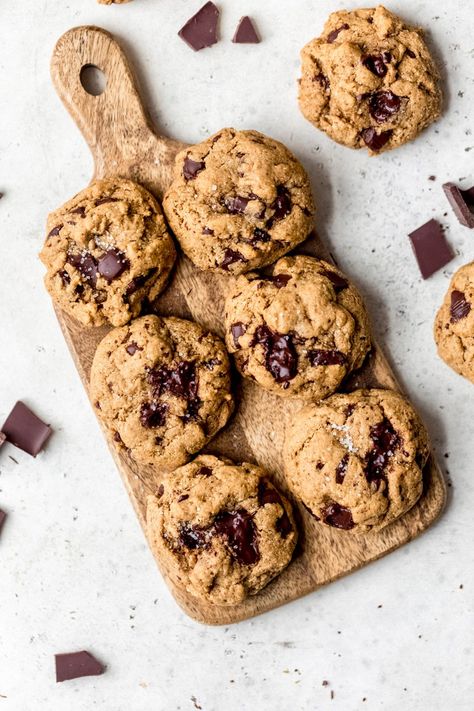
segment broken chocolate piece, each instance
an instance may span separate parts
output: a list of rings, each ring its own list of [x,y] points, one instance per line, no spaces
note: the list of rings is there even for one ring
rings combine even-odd
[[[248,261],[240,252],[227,248],[224,253],[224,257],[220,265],[224,270],[228,271],[229,266],[234,263],[239,261],[244,263]]]
[[[341,352],[337,350],[333,350],[313,349],[308,352],[308,358],[312,366],[316,366],[345,365],[347,361],[346,356]]]
[[[227,210],[231,214],[242,214],[244,213],[250,199],[238,195],[234,197],[226,197],[224,200],[224,204]]]
[[[281,273],[271,276],[270,280],[275,284],[276,288],[280,289],[287,285],[288,283],[291,279],[291,275],[282,273]]]
[[[474,228],[474,187],[467,190],[462,190],[453,183],[449,182],[442,185],[442,187],[456,217],[461,224],[469,228]]]
[[[453,252],[446,240],[440,224],[436,220],[432,219],[416,230],[409,234],[409,236],[422,277],[426,279],[443,267],[453,259]]]
[[[195,52],[211,46],[217,42],[217,28],[219,13],[218,9],[213,2],[207,2],[196,14],[191,17],[179,31],[178,34]]]
[[[216,516],[213,527],[216,534],[225,536],[229,547],[233,556],[239,564],[248,565],[252,565],[259,561],[260,556],[257,541],[257,530],[254,523],[253,518],[244,508],[231,512],[227,511],[223,511]]]
[[[372,151],[376,152],[380,150],[389,140],[393,132],[392,130],[383,131],[379,133],[376,132],[375,128],[370,127],[361,131],[361,136],[364,142]]]
[[[470,312],[471,308],[471,304],[465,299],[465,294],[457,290],[453,290],[451,294],[450,317],[451,323],[454,323],[467,317]]]
[[[56,675],[56,682],[61,682],[81,677],[99,675],[104,674],[105,668],[93,655],[86,651],[62,654],[55,655]]]
[[[186,157],[183,164],[183,177],[188,181],[193,179],[206,167],[205,162],[201,161],[195,161],[188,157]]]
[[[57,236],[63,227],[63,224],[60,224],[51,229],[52,230],[48,233],[47,238],[48,239],[53,236]]]
[[[338,465],[336,469],[336,484],[342,484],[344,480],[348,465],[349,461],[349,455],[350,454],[346,453],[341,460]]]
[[[389,420],[386,417],[384,420],[370,429],[370,435],[373,442],[373,448],[368,454],[365,471],[365,475],[368,482],[378,482],[382,479],[386,479],[385,471],[390,459],[394,456],[395,452],[401,445],[401,439]]]
[[[260,43],[260,38],[257,33],[253,22],[249,16],[243,16],[240,20],[236,29],[234,36],[232,40],[233,43]]]
[[[98,272],[109,283],[122,274],[126,270],[130,268],[130,263],[123,252],[115,248],[110,248],[98,261]]]
[[[277,383],[285,384],[296,376],[297,372],[298,357],[291,334],[281,334],[273,331],[266,325],[262,325],[257,328],[251,345],[261,344],[265,352],[265,364],[266,368],[271,374]]]
[[[40,419],[22,402],[18,400],[1,429],[7,440],[11,443],[34,457],[41,451],[46,441],[52,433],[52,429]]]
[[[399,111],[401,106],[401,98],[391,91],[381,91],[371,94],[369,101],[369,112],[373,119],[379,123],[383,123],[387,121]]]
[[[353,520],[351,510],[335,502],[328,504],[322,513],[324,522],[329,525],[344,530],[351,530],[355,525]]]
[[[338,28],[337,28],[328,34],[327,38],[327,42],[329,43],[333,43],[336,39],[341,31],[348,29],[349,29],[349,24],[345,23]]]
[[[271,222],[282,219],[290,214],[292,209],[292,204],[290,194],[287,188],[282,185],[277,185],[277,196],[271,206],[274,211],[273,217],[271,218]]]
[[[236,348],[240,348],[239,341],[240,337],[245,334],[246,330],[246,326],[241,322],[237,322],[231,325],[231,332],[234,344]]]
[[[82,276],[87,283],[94,288],[96,286],[97,276],[97,263],[94,257],[88,251],[84,251],[79,253],[72,253],[68,252],[66,260],[68,264],[69,264],[79,271]]]

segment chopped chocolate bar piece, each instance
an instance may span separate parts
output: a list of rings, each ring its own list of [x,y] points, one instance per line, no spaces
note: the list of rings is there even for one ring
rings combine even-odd
[[[1,532],[4,522],[7,516],[7,515],[4,511],[0,509],[0,532]]]
[[[249,16],[243,16],[240,20],[235,32],[234,36],[232,40],[233,43],[260,43],[260,38],[257,33],[254,24]]]
[[[219,11],[213,2],[207,2],[195,15],[191,17],[179,31],[178,34],[194,51],[198,51],[204,48],[209,47],[217,42],[217,27]]]
[[[443,267],[453,259],[453,252],[446,240],[440,225],[436,220],[432,219],[408,235],[409,236],[422,277],[426,279]]]
[[[449,182],[442,185],[443,189],[450,204],[459,222],[463,225],[469,228],[474,228],[474,187],[466,190],[461,189],[451,182]]]
[[[80,651],[80,652],[60,654],[55,655],[56,673],[56,681],[60,682],[86,676],[100,675],[104,673],[105,668],[93,655],[86,651]]]
[[[52,432],[51,427],[38,418],[25,404],[18,400],[1,429],[6,437],[7,441],[35,457],[42,449]]]

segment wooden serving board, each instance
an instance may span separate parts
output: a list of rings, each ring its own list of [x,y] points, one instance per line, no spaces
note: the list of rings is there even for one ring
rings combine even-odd
[[[113,37],[103,29],[85,26],[72,29],[60,38],[54,50],[51,67],[52,79],[59,95],[89,144],[95,163],[94,178],[118,176],[139,181],[160,199],[170,182],[174,157],[184,144],[157,134],[144,110],[135,81],[125,55]],[[158,564],[175,598],[185,612],[198,621],[210,624],[227,624],[248,618],[300,597],[383,556],[416,537],[436,519],[444,507],[446,495],[444,479],[432,458],[427,468],[424,494],[416,506],[404,517],[381,532],[362,536],[356,536],[320,525],[303,508],[295,504],[300,539],[294,560],[282,574],[261,592],[238,605],[227,607],[210,605],[173,586],[158,559]],[[206,451],[227,456],[235,460],[255,462],[267,469],[282,489],[286,491],[281,455],[286,421],[290,421],[303,403],[279,398],[246,379],[236,383],[237,410],[229,425],[212,441]],[[181,254],[171,284],[153,306],[158,314],[191,318],[223,336],[223,301],[231,278],[202,272]],[[137,465],[108,439],[108,444],[140,521],[145,528],[145,501],[147,493],[156,491],[161,473]],[[84,385],[88,389],[90,367],[96,347],[109,328],[86,329],[58,308],[57,316]],[[381,350],[375,346],[364,367],[344,385],[347,390],[363,387],[399,387]],[[92,64],[104,72],[107,82],[105,91],[96,97],[87,93],[80,82],[81,69]],[[298,251],[330,260],[328,252],[314,233]]]

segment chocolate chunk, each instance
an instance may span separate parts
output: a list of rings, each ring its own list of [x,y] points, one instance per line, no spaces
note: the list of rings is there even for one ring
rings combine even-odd
[[[168,407],[166,403],[160,403],[153,401],[151,402],[145,402],[141,404],[139,419],[142,426],[150,429],[163,426],[165,424]]]
[[[188,181],[193,179],[206,167],[205,162],[201,161],[195,161],[188,157],[186,157],[183,164],[183,177]]]
[[[157,268],[150,268],[146,273],[133,278],[126,287],[125,292],[123,297],[125,301],[133,294],[139,289],[157,272]]]
[[[246,330],[246,325],[241,322],[237,322],[231,325],[231,332],[233,339],[234,344],[236,348],[240,348],[239,341],[240,337],[245,334]]]
[[[194,526],[188,522],[181,523],[179,538],[180,544],[191,550],[193,550],[207,546],[208,542],[208,530]]]
[[[120,444],[123,444],[123,441],[118,431],[115,431],[113,437],[114,441]]]
[[[264,230],[259,228],[255,228],[253,234],[252,239],[251,237],[250,242],[253,246],[257,246],[259,242],[260,243],[265,243],[269,242],[271,238],[269,233]]]
[[[208,477],[212,475],[212,470],[210,467],[206,466],[202,466],[198,471],[197,474],[203,476]]]
[[[243,16],[240,20],[232,40],[233,43],[260,43],[260,38],[257,33],[254,24],[249,16]]]
[[[69,211],[69,214],[76,214],[80,215],[81,218],[85,218],[86,214],[86,210],[85,206],[80,206],[76,208],[73,208],[75,209]]]
[[[455,215],[460,223],[461,224],[469,228],[474,228],[474,187],[467,190],[462,190],[453,183],[449,182],[442,185],[442,187]]]
[[[86,651],[62,654],[55,655],[56,677],[56,682],[61,682],[81,677],[99,675],[104,674],[105,668],[93,655]]]
[[[312,366],[345,365],[347,361],[346,356],[341,352],[337,350],[333,350],[313,349],[308,352],[308,358]]]
[[[330,280],[337,294],[338,293],[348,287],[348,281],[336,273],[327,269],[322,269],[320,273]]]
[[[230,265],[234,263],[239,261],[244,263],[248,261],[240,252],[227,248],[224,253],[224,257],[220,265],[223,269],[227,271]]]
[[[422,277],[426,279],[443,267],[453,259],[453,253],[449,245],[446,240],[440,225],[436,220],[432,219],[411,233],[408,234],[415,254]]]
[[[400,447],[402,441],[400,437],[394,429],[390,421],[386,417],[384,420],[370,429],[370,435],[373,442],[373,448],[368,455],[365,468],[365,475],[368,482],[377,482],[385,478],[385,471],[390,459],[394,456],[396,449]]]
[[[371,127],[362,130],[361,135],[364,142],[372,151],[376,152],[380,150],[389,140],[393,132],[392,130],[383,131],[379,133],[376,132],[375,128]]]
[[[213,2],[207,2],[196,14],[191,17],[179,31],[178,34],[194,51],[198,51],[204,48],[209,47],[217,42],[217,28],[219,13],[218,9]]]
[[[258,562],[260,558],[257,542],[257,531],[252,516],[243,508],[232,512],[224,511],[218,514],[214,522],[214,530],[216,534],[225,536],[228,545],[234,558],[242,565],[252,565]]]
[[[11,443],[34,457],[41,451],[45,443],[52,433],[52,429],[40,419],[22,402],[18,400],[1,429],[7,440]]]
[[[209,235],[213,235],[215,231],[207,227],[204,227],[202,231],[202,234]]]
[[[391,54],[388,52],[384,52],[380,54],[370,55],[364,55],[361,60],[363,65],[370,71],[375,75],[382,78],[386,75],[387,71],[387,64],[389,64],[391,60]]]
[[[244,213],[250,199],[238,195],[234,197],[226,197],[224,200],[224,204],[227,210],[231,214],[242,214]]]
[[[327,92],[330,88],[330,84],[329,80],[325,75],[320,72],[321,73],[319,73],[313,77],[313,82],[314,81],[318,82],[323,89],[323,90]]]
[[[195,363],[190,361],[182,361],[177,364],[175,368],[169,368],[165,366],[150,370],[147,377],[149,383],[152,385],[154,398],[159,398],[163,393],[168,392],[177,397],[183,398],[187,400],[187,410],[183,419],[186,421],[197,418],[198,412],[202,402],[198,396],[198,380],[196,370]]]
[[[369,101],[369,112],[373,119],[379,123],[384,123],[394,116],[400,110],[401,104],[401,98],[391,91],[381,91],[371,94]]]
[[[189,495],[185,494],[178,496],[178,503],[183,501],[189,499]]]
[[[48,239],[53,236],[57,236],[60,232],[64,225],[62,224],[56,226],[48,233],[47,238]]]
[[[97,263],[94,257],[88,251],[84,251],[79,253],[72,253],[68,252],[66,260],[69,264],[79,271],[86,282],[93,288],[96,286],[97,276]]]
[[[143,349],[139,347],[137,343],[132,341],[126,348],[127,353],[130,355],[134,355],[137,350],[143,350]]]
[[[7,515],[4,511],[0,509],[0,532],[1,532],[3,525],[7,517]]]
[[[273,217],[271,218],[271,222],[282,219],[290,214],[292,209],[292,204],[290,194],[286,187],[282,185],[277,185],[277,196],[271,206],[274,211]]]
[[[280,289],[286,286],[291,279],[291,275],[282,273],[278,273],[280,274],[273,275],[270,279],[275,285],[278,289]]]
[[[405,48],[405,53],[411,58],[415,58],[416,56],[416,55],[411,49],[407,48]]]
[[[97,206],[108,203],[114,202],[118,202],[119,200],[120,199],[109,196],[105,196],[105,197],[97,199],[95,202],[95,206]]]
[[[342,484],[344,480],[348,465],[349,461],[349,455],[348,453],[343,456],[336,469],[336,484]]]
[[[126,270],[130,268],[130,263],[124,253],[115,248],[110,248],[98,261],[98,271],[103,278],[109,283],[122,274]]]
[[[263,479],[258,486],[258,497],[259,505],[263,506],[266,504],[277,504],[282,508],[283,512],[281,516],[277,520],[275,524],[275,528],[284,539],[292,532],[293,527],[284,507],[281,497],[276,489],[270,488]]]
[[[451,294],[450,317],[451,323],[454,323],[467,317],[470,312],[471,308],[471,304],[465,299],[465,294],[457,290],[453,290]]]
[[[323,519],[326,524],[344,530],[351,530],[355,525],[353,520],[351,510],[335,502],[333,502],[326,506],[325,510],[323,512]]]
[[[297,353],[290,334],[281,334],[273,331],[266,325],[262,325],[256,328],[254,337],[251,345],[262,344],[265,352],[265,364],[267,369],[278,383],[287,383],[296,376],[298,359]]]
[[[69,273],[65,270],[62,270],[58,272],[58,274],[65,285],[66,285],[70,284],[70,280],[71,281]]]
[[[327,37],[327,42],[329,43],[333,43],[336,39],[341,31],[348,29],[349,29],[349,25],[345,22],[344,24],[332,31]]]

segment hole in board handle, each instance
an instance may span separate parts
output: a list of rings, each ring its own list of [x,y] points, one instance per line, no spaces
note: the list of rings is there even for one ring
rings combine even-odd
[[[82,86],[87,93],[93,96],[99,96],[105,91],[107,83],[106,77],[103,71],[98,67],[92,64],[86,64],[81,68],[80,75],[80,81]]]

